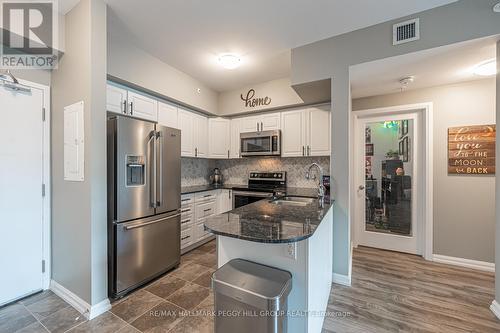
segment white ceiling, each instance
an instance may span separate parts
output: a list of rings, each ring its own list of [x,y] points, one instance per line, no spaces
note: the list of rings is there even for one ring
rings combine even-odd
[[[411,76],[415,76],[415,81],[408,86],[406,90],[416,89],[475,80],[484,78],[473,73],[474,67],[481,62],[496,58],[496,38],[485,38],[414,53],[353,66],[350,71],[351,81],[352,97],[356,98],[401,92],[400,78]]]
[[[112,34],[120,34],[156,57],[169,64],[200,80],[216,91],[225,91],[252,84],[290,76],[290,49],[302,45],[449,3],[456,0],[318,0],[253,0],[210,0],[104,0],[109,4],[110,21],[109,28]],[[217,54],[232,52],[242,55],[242,64],[237,70],[227,70],[219,67],[216,62]]]

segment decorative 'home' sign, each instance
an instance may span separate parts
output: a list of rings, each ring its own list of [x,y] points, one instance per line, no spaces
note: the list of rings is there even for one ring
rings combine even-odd
[[[448,174],[495,174],[495,149],[496,129],[496,125],[481,125],[477,126],[472,126],[454,127],[448,129]]]
[[[255,90],[254,89],[250,89],[247,93],[245,98],[241,93],[240,97],[245,103],[245,107],[250,107],[265,106],[269,105],[272,101],[270,97],[266,96],[267,97],[254,98],[255,94]]]

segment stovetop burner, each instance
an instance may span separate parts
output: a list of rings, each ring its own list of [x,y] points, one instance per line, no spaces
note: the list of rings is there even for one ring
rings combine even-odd
[[[286,191],[286,171],[277,171],[275,172],[251,172],[249,176],[248,186],[235,187],[233,190],[253,191],[260,192],[271,192]]]

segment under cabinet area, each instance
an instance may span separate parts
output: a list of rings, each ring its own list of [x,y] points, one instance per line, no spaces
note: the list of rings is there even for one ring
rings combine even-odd
[[[316,156],[329,156],[331,143],[330,107],[328,106],[313,107],[305,109],[283,112],[281,113],[282,136],[282,157],[289,157]]]

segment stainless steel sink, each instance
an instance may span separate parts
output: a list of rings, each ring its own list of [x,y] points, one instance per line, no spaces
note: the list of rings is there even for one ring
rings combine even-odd
[[[271,201],[275,204],[284,205],[286,205],[305,206],[312,203],[317,199],[315,198],[306,197],[291,196],[287,196]]]

